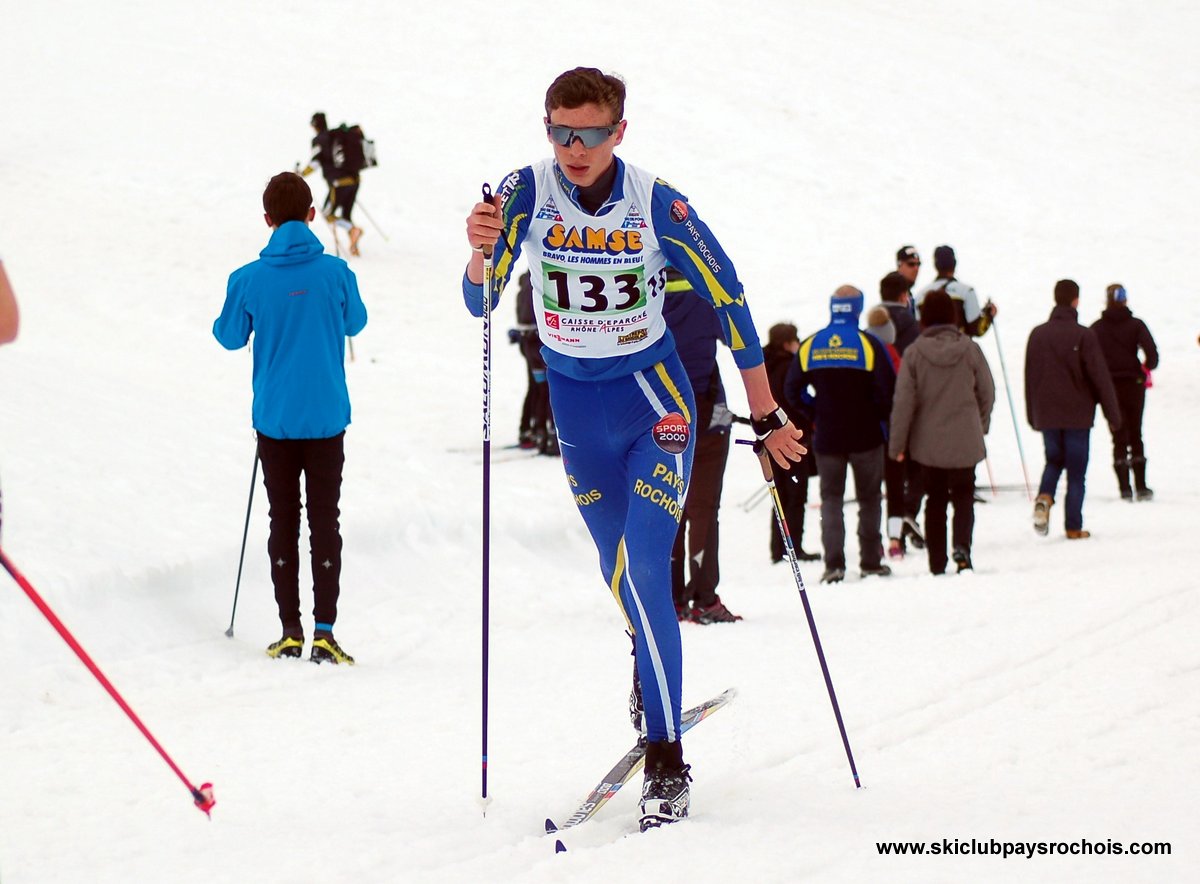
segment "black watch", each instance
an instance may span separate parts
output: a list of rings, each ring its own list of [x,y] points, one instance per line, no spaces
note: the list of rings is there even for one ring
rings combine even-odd
[[[774,430],[783,428],[790,420],[782,407],[777,407],[775,411],[768,414],[761,418],[751,418],[751,426],[758,440],[763,440]]]

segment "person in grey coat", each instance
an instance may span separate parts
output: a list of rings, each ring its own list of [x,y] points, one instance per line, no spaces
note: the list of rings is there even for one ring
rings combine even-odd
[[[947,566],[947,512],[950,502],[954,508],[952,533],[953,557],[959,572],[972,568],[971,550],[974,521],[975,466],[986,456],[984,437],[988,431],[994,400],[994,384],[990,369],[979,345],[957,329],[954,305],[948,293],[937,289],[927,294],[921,307],[921,335],[906,349],[900,368],[891,415],[890,458],[902,462],[906,455],[921,465],[926,497],[925,541],[931,573],[943,574]]]
[[[1114,434],[1123,423],[1114,387],[1097,334],[1078,323],[1079,286],[1071,279],[1058,280],[1053,291],[1056,305],[1048,321],[1034,328],[1027,343],[1025,369],[1025,394],[1029,425],[1043,434],[1046,462],[1034,507],[1033,524],[1037,534],[1047,535],[1049,515],[1061,474],[1066,469],[1065,527],[1067,539],[1087,539],[1091,533],[1083,529],[1082,513],[1092,425],[1098,401]]]

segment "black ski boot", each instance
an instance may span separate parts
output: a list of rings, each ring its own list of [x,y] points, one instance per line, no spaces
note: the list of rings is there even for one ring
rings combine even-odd
[[[952,556],[953,560],[956,564],[958,573],[973,569],[970,552],[967,547],[959,546],[954,549]]]
[[[1127,460],[1115,460],[1113,466],[1118,480],[1121,500],[1132,501],[1134,496],[1130,481],[1129,469],[1130,465]]]
[[[690,766],[683,763],[681,742],[653,741],[647,744],[645,771],[640,808],[640,828],[643,833],[649,829],[676,822],[687,817],[690,803]]]
[[[630,656],[635,656],[633,674],[632,687],[629,698],[629,711],[631,722],[639,737],[643,739],[646,735],[644,721],[644,706],[638,670],[636,660],[636,644]],[[631,642],[634,638],[630,633]]]

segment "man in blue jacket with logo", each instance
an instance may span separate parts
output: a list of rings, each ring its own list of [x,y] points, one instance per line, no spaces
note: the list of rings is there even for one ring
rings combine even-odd
[[[815,444],[822,502],[821,526],[826,568],[821,583],[840,583],[846,576],[844,508],[847,466],[853,472],[858,506],[858,535],[862,576],[889,576],[891,568],[882,563],[881,514],[881,486],[884,470],[885,427],[891,409],[895,378],[887,353],[878,339],[859,330],[859,318],[863,308],[863,292],[852,285],[838,287],[830,301],[831,323],[801,343],[799,354],[785,381],[785,395],[795,407],[809,409],[815,424]]]
[[[263,195],[265,221],[273,232],[259,259],[235,271],[229,279],[224,307],[212,330],[216,338],[227,350],[241,349],[254,332],[253,401],[252,415],[270,508],[270,533],[268,544],[275,594],[284,634],[266,649],[270,657],[301,657],[304,641],[299,594],[300,476],[304,474],[311,545],[315,629],[310,658],[315,662],[354,663],[332,636],[339,597],[342,542],[338,519],[346,427],[350,422],[350,405],[344,369],[345,338],[361,332],[368,319],[354,275],[343,260],[324,254],[323,247],[307,226],[315,217],[311,190],[301,176],[287,171],[272,178]]]

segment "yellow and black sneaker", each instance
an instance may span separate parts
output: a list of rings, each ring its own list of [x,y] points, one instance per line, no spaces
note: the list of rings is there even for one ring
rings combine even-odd
[[[304,644],[303,637],[285,635],[267,647],[266,653],[269,657],[276,658],[286,657],[291,658],[301,658]]]
[[[318,634],[313,641],[310,657],[311,662],[318,663],[328,662],[336,664],[342,663],[354,666],[355,660],[341,648],[331,634]]]

